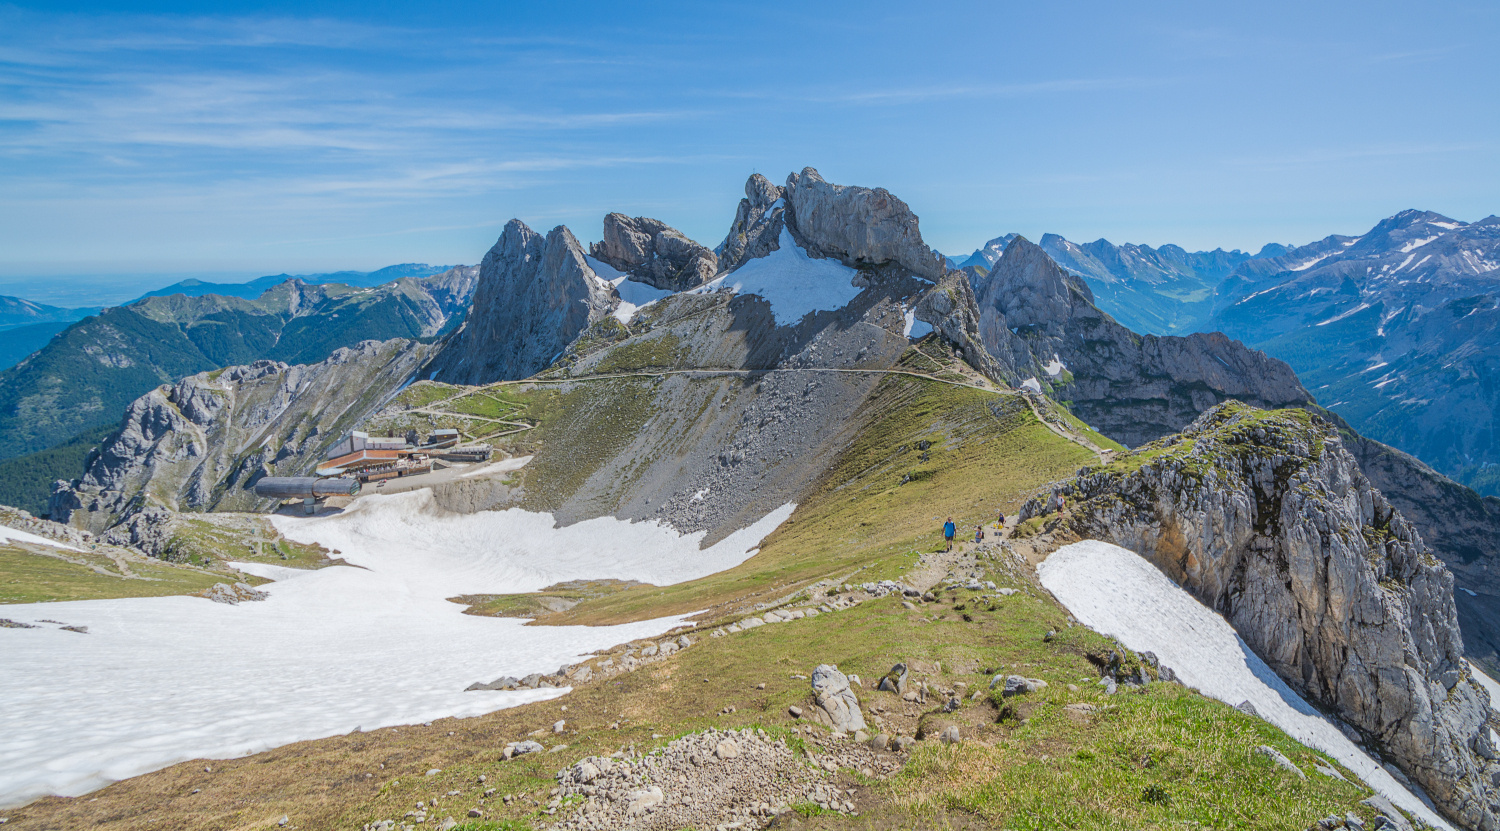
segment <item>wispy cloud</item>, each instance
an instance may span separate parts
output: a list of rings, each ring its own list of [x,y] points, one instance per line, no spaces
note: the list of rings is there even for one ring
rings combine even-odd
[[[940,84],[859,91],[818,96],[809,96],[807,100],[832,103],[867,104],[877,105],[960,99],[996,99],[1072,93],[1106,91],[1163,86],[1174,82],[1170,79],[1156,78],[1122,77],[1118,78],[1088,78],[1056,79],[1006,84],[974,85],[948,85]]]

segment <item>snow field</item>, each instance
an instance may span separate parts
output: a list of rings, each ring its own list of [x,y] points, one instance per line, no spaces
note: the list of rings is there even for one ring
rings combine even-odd
[[[610,627],[525,627],[522,620],[471,616],[445,598],[463,594],[526,592],[568,579],[616,578],[668,584],[709,574],[740,563],[794,508],[788,505],[706,550],[698,550],[703,534],[683,536],[662,525],[603,518],[554,529],[552,516],[515,510],[458,516],[439,511],[427,490],[361,497],[343,514],[316,518],[275,517],[276,526],[289,538],[335,548],[354,566],[302,571],[274,565],[244,564],[243,571],[276,579],[268,600],[229,606],[189,596],[0,606],[0,616],[27,622],[47,618],[88,627],[88,635],[46,627],[0,631],[0,807],[22,804],[45,794],[80,795],[110,782],[192,759],[241,756],[298,741],[452,716],[473,716],[562,694],[561,690],[463,692],[473,682],[554,670],[618,643],[662,634],[684,623],[686,615]]]
[[[905,310],[904,315],[904,327],[903,334],[908,338],[914,340],[921,339],[933,331],[932,325],[923,321],[916,320],[914,308]]]
[[[750,260],[734,271],[694,290],[708,293],[727,286],[737,293],[759,295],[769,302],[778,327],[794,324],[813,312],[837,310],[852,301],[863,290],[851,284],[858,271],[832,259],[813,259],[796,244],[784,225],[778,238],[778,248],[767,256]]]
[[[1187,686],[1232,705],[1248,700],[1262,717],[1305,745],[1330,755],[1397,805],[1439,829],[1453,829],[1430,806],[1405,787],[1279,678],[1244,642],[1226,620],[1197,601],[1145,559],[1126,549],[1101,541],[1085,541],[1061,547],[1037,568],[1042,583],[1079,621],[1097,631],[1116,638],[1129,650],[1154,652]]]

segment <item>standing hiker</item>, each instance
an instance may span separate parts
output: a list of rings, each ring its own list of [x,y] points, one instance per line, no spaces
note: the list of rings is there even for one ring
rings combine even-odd
[[[974,542],[977,544],[982,542],[984,538],[984,533],[982,525],[976,525]]]
[[[950,516],[943,526],[943,533],[947,548],[946,551],[952,551],[953,543],[956,533],[956,525]]]

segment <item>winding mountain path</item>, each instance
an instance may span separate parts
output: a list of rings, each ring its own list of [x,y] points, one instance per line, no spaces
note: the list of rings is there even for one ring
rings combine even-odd
[[[912,370],[816,367],[784,368],[768,369],[705,368],[605,373],[581,375],[562,378],[533,378],[500,381],[474,387],[460,393],[408,411],[432,415],[441,415],[510,426],[516,429],[485,436],[489,439],[530,430],[536,425],[459,412],[443,406],[469,395],[485,394],[487,390],[516,386],[557,385],[638,378],[658,378],[670,376],[719,377],[762,377],[780,373],[876,375],[904,376],[1004,396],[1019,396],[1027,405],[1038,422],[1055,434],[1090,451],[1103,465],[1113,457],[1113,451],[1100,447],[1085,436],[1045,416],[1034,397],[1022,391],[1000,388],[982,378],[971,381],[961,381]],[[501,404],[505,401],[485,395]]]

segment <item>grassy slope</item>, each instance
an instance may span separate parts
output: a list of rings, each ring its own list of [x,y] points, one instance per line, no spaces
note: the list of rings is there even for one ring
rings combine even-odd
[[[547,624],[610,624],[694,611],[732,602],[761,602],[782,596],[815,580],[859,571],[859,581],[898,577],[910,554],[937,546],[943,521],[951,514],[962,529],[993,520],[999,507],[1012,514],[1033,490],[1092,461],[1093,455],[1042,427],[1020,399],[903,376],[888,376],[862,409],[848,446],[808,500],[785,525],[766,538],[759,554],[740,566],[701,580],[665,587],[642,586],[584,602],[566,612],[544,618]],[[932,441],[924,463],[917,442]]]
[[[487,827],[533,827],[544,818],[529,798],[505,805],[498,796],[523,793],[545,804],[556,770],[582,757],[632,747],[643,750],[702,727],[761,725],[782,736],[795,725],[786,707],[809,702],[806,673],[824,661],[873,680],[899,659],[933,666],[924,680],[935,687],[985,688],[990,672],[1016,672],[1050,681],[1050,688],[1021,702],[968,701],[954,718],[967,726],[968,742],[956,748],[925,741],[917,747],[905,772],[887,781],[868,781],[852,770],[838,774],[845,787],[855,788],[862,817],[815,816],[797,828],[1305,828],[1322,815],[1356,809],[1367,789],[1314,775],[1305,783],[1279,771],[1253,749],[1270,743],[1308,769],[1315,755],[1265,723],[1172,684],[1105,698],[1094,684],[1096,659],[1114,647],[1105,638],[1066,624],[1067,614],[1011,559],[983,560],[985,576],[1022,593],[982,606],[966,590],[942,591],[940,601],[906,610],[896,597],[870,601],[853,609],[711,639],[698,632],[695,647],[641,671],[578,687],[569,696],[470,719],[453,719],[301,743],[242,759],[187,763],[111,786],[82,799],[48,799],[9,813],[13,827],[272,829],[284,813],[300,828],[354,828],[440,800],[434,815],[463,818],[468,808],[483,805]],[[900,575],[937,544],[937,524],[948,514],[970,527],[1094,457],[1039,425],[1014,399],[915,379],[892,377],[867,402],[849,444],[815,492],[751,560],[736,569],[679,586],[639,588],[586,600],[555,619],[570,622],[606,622],[769,598],[816,579],[861,570],[858,580]],[[865,688],[859,692],[868,712],[883,711],[892,732],[909,735],[926,709]],[[501,762],[503,743],[536,734],[557,752]],[[1070,718],[1062,705],[1083,702],[1105,707],[1092,717]],[[568,720],[568,732],[556,737],[546,728],[559,718]],[[915,442],[934,441],[923,463]]]
[[[0,604],[39,603],[62,601],[191,594],[205,589],[226,579],[223,575],[161,563],[131,563],[131,571],[141,579],[130,579],[122,575],[112,561],[100,555],[69,553],[70,561],[33,552],[18,546],[0,545]],[[100,574],[84,562],[106,570],[108,574]]]
[[[257,561],[298,568],[319,568],[335,563],[321,547],[285,540],[260,516],[221,515],[219,522],[184,516],[176,527],[166,561],[124,554],[130,575],[124,574],[114,560],[100,552],[59,551],[32,545],[0,545],[0,604],[6,604],[194,594],[220,582],[266,582],[228,567],[228,561]]]
[[[1106,698],[1088,681],[1098,676],[1088,656],[1112,648],[1106,640],[1077,626],[1049,643],[1042,638],[1048,628],[1064,628],[1065,613],[1034,586],[996,569],[987,575],[1024,590],[990,609],[977,607],[968,592],[946,593],[941,601],[906,611],[895,598],[871,601],[855,609],[701,641],[670,660],[606,682],[582,686],[563,698],[468,719],[453,719],[300,743],[242,759],[187,763],[120,783],[84,798],[46,800],[9,813],[15,828],[97,827],[115,829],[173,826],[207,829],[270,829],[284,813],[300,828],[351,829],[373,820],[400,817],[418,802],[440,801],[435,815],[460,817],[481,804],[490,821],[508,820],[529,829],[545,818],[524,798],[507,807],[498,796],[525,793],[545,804],[554,771],[583,757],[634,746],[643,751],[693,729],[760,725],[781,736],[795,724],[786,707],[810,704],[805,676],[819,661],[874,679],[897,660],[932,662],[941,668],[923,679],[935,686],[985,687],[988,670],[1018,672],[1050,681],[1050,688],[1005,712],[988,698],[969,703],[955,715],[971,738],[958,748],[922,742],[904,772],[882,783],[844,770],[842,786],[855,788],[862,818],[815,817],[808,828],[920,828],[987,827],[1022,829],[1304,828],[1328,813],[1357,810],[1365,788],[1314,775],[1306,783],[1278,770],[1254,749],[1263,743],[1275,746],[1305,768],[1320,757],[1261,721],[1172,684]],[[895,728],[908,734],[923,709],[866,688],[859,693],[867,708],[880,708]],[[539,733],[544,744],[563,750],[501,762],[503,744]],[[1083,702],[1107,708],[1081,721],[1068,716],[1062,705]],[[567,719],[567,733],[555,737],[547,726]],[[1141,799],[1148,788],[1165,795],[1163,803]],[[496,798],[481,800],[486,788],[497,788]]]

